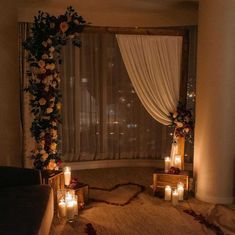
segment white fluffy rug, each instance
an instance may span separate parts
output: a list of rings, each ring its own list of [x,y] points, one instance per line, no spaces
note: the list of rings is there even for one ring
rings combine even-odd
[[[152,196],[149,186],[152,182],[152,174],[154,169],[150,168],[118,168],[114,169],[106,169],[88,170],[73,172],[73,176],[78,176],[81,181],[87,183],[91,186],[96,187],[110,188],[117,184],[131,182],[143,185],[148,189],[141,193],[132,201],[128,205],[120,206],[109,205],[101,202],[90,203],[71,224],[63,220],[54,219],[50,235],[71,235],[80,234],[78,235],[88,234],[86,231],[86,224],[91,223],[97,235],[191,235],[216,234],[216,232],[195,220],[193,217],[185,213],[183,209],[192,209],[198,214],[202,214],[208,221],[220,226],[225,234],[235,234],[235,211],[231,208],[220,205],[212,205],[204,203],[194,199],[183,202],[177,207],[173,207],[170,202],[166,202],[161,199]],[[99,200],[102,199],[110,202],[123,203],[140,189],[136,186],[127,186],[118,188],[110,192],[95,190],[91,190],[90,196]]]

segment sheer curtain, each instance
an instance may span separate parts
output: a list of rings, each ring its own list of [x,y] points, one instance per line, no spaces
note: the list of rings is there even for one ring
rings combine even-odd
[[[150,116],[141,103],[129,78],[124,64],[122,60],[114,33],[82,33],[81,37],[83,46],[79,49],[72,47],[71,43],[63,50],[63,63],[62,67],[63,81],[63,124],[62,128],[64,161],[80,161],[110,159],[160,159],[168,153],[169,154],[171,141],[168,134],[168,128],[160,124]]]
[[[146,109],[152,116],[155,119],[159,122],[165,125],[169,125],[171,121],[168,113],[176,111],[179,98],[181,70],[182,39],[180,36],[162,36],[156,35],[152,36],[146,35],[116,35],[121,53],[123,59],[128,73],[139,98]]]

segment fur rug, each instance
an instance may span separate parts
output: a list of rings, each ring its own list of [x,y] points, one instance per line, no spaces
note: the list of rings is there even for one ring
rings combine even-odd
[[[184,212],[185,209],[192,210],[199,214],[203,215],[207,222],[220,227],[224,234],[229,235],[235,234],[235,212],[233,208],[220,205],[213,205],[201,202],[192,198],[187,201],[182,202],[179,206],[173,207],[170,202],[166,202],[161,199],[152,196],[149,186],[151,183],[153,169],[149,168],[118,168],[116,169],[105,169],[89,170],[74,172],[73,175],[79,177],[82,181],[87,183],[91,186],[110,188],[117,184],[130,182],[143,184],[147,190],[141,192],[129,203],[124,206],[118,206],[101,202],[93,202],[88,204],[85,209],[80,212],[78,217],[71,223],[54,218],[53,225],[51,229],[50,235],[83,235],[87,234],[92,235],[205,235],[220,234],[215,231],[202,224],[192,216]],[[106,202],[124,203],[137,192],[140,188],[134,185],[127,185],[124,187],[119,187],[109,192],[101,190],[90,190],[90,196],[94,199],[108,201]]]

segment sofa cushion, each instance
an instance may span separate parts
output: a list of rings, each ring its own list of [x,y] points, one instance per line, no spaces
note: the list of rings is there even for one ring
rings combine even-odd
[[[31,186],[20,186],[16,187],[4,188],[0,189],[0,234],[23,235],[32,235],[37,234],[44,235],[49,234],[50,227],[53,217],[54,212],[53,203],[53,192],[49,185],[33,185]]]
[[[27,185],[32,185],[41,184],[41,176],[40,171],[34,169],[22,168],[14,167],[0,166],[0,188],[7,187],[12,187],[22,185],[26,186]]]

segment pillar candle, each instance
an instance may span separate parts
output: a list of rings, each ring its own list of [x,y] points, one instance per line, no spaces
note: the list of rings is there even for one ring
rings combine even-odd
[[[171,161],[170,157],[165,157],[165,173],[168,173],[170,169],[171,165]]]
[[[66,215],[68,220],[73,220],[74,218],[75,213],[73,212],[75,211],[74,208],[74,201],[72,200],[68,201],[66,203]]]
[[[70,192],[66,192],[65,199],[66,202],[71,201],[72,201],[73,197],[71,193]]]
[[[177,190],[174,190],[172,194],[172,204],[173,206],[177,206],[178,205],[178,201],[179,197],[178,192]]]
[[[67,167],[64,167],[63,171],[64,169],[64,181],[66,186],[70,185],[71,177],[71,167],[65,166]]]
[[[60,217],[65,217],[66,215],[66,204],[64,200],[63,199],[61,200],[60,201],[58,205],[59,218]]]
[[[77,215],[78,215],[78,206],[77,195],[75,195],[73,196],[74,210],[74,214]]]
[[[175,155],[174,162],[174,167],[181,169],[181,155]]]
[[[183,201],[184,199],[184,184],[180,182],[180,183],[177,184],[177,189],[179,197],[179,201]]]
[[[166,187],[165,185],[165,200],[169,201],[170,199],[171,201],[171,188],[168,184]]]

